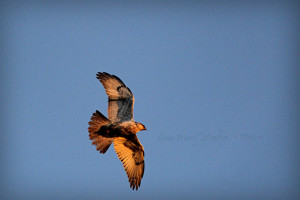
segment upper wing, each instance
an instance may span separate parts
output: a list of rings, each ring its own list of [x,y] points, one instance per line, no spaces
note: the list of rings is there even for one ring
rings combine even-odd
[[[109,103],[108,104],[108,116],[110,120],[112,123],[124,121],[128,121],[132,119],[134,119],[133,118],[134,96],[130,90],[117,76],[109,74],[104,72],[102,73],[98,72],[97,77],[103,85],[108,96]]]
[[[136,135],[132,135],[131,138],[129,138],[119,137],[114,139],[114,148],[119,158],[122,162],[130,183],[130,188],[131,186],[134,191],[134,189],[138,190],[138,188],[140,185],[144,172],[144,150]]]

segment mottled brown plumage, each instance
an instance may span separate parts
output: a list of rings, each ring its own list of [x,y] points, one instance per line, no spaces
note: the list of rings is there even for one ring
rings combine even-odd
[[[92,144],[96,145],[96,149],[101,153],[105,153],[113,141],[114,145],[114,148],[119,158],[122,162],[130,183],[130,187],[137,190],[141,183],[144,172],[144,148],[137,138],[136,133],[142,130],[147,130],[143,124],[134,121],[133,117],[134,97],[130,90],[117,76],[106,73],[102,73],[98,72],[97,77],[103,85],[108,96],[108,119],[97,110],[92,116],[90,121],[88,130],[90,139],[93,140]]]

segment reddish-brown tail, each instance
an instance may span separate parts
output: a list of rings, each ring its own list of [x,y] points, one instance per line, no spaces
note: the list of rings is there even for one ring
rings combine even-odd
[[[108,119],[101,113],[97,110],[96,111],[92,116],[90,121],[89,124],[90,125],[88,129],[89,133],[89,136],[90,140],[93,140],[92,144],[95,145],[97,150],[101,152],[99,153],[104,153],[106,152],[113,141],[113,139],[111,138],[107,138],[103,136],[102,136],[97,133],[103,125],[106,125],[111,123],[109,119]]]

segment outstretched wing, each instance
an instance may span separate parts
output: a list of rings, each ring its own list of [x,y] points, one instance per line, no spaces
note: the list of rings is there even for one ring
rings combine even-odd
[[[114,148],[118,156],[118,157],[122,162],[130,183],[130,187],[134,190],[134,189],[138,190],[138,188],[140,185],[144,172],[144,150],[136,135],[131,135],[131,137],[129,138],[119,137],[114,139]]]
[[[132,120],[133,118],[134,96],[130,90],[117,76],[113,75],[103,72],[104,73],[98,72],[97,77],[103,85],[108,96],[108,115],[109,119],[112,123]]]

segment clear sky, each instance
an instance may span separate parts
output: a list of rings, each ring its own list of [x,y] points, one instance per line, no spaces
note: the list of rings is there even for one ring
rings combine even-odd
[[[37,3],[12,1],[1,6],[1,173],[1,199],[182,199],[295,199],[300,197],[299,190],[299,83],[299,38],[296,3],[279,1],[268,2],[237,3],[233,1],[219,4],[202,1],[198,3],[187,1],[141,3],[137,1],[75,3],[70,1]],[[123,167],[112,147],[103,155],[96,151],[88,137],[88,122],[96,108],[107,116],[107,97],[101,84],[96,78],[96,72],[107,72],[119,76],[132,91],[136,99],[134,111],[135,120],[146,125],[147,130],[137,134],[145,150],[145,173],[138,191],[131,190]]]

